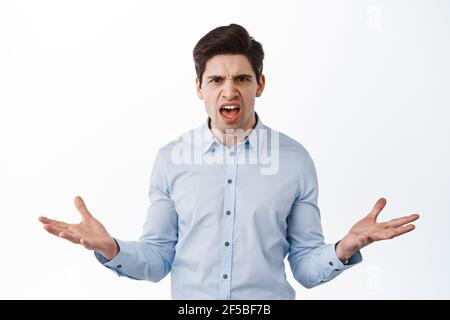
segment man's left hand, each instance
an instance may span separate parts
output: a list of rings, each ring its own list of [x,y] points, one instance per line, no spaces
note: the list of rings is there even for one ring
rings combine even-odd
[[[376,221],[379,214],[386,205],[386,199],[380,198],[376,203],[373,209],[368,215],[353,225],[353,226],[348,233],[336,246],[336,256],[343,262],[347,261],[352,255],[362,248],[376,241],[391,239],[411,231],[416,227],[411,223],[419,218],[419,214],[413,214],[388,221],[379,223]]]

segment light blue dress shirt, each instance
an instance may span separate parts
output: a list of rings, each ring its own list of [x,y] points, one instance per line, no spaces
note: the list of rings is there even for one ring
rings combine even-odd
[[[344,264],[336,257],[335,244],[325,244],[320,221],[320,212],[318,206],[318,184],[315,168],[311,157],[302,145],[289,137],[265,126],[256,114],[257,124],[246,139],[232,148],[228,148],[220,143],[210,130],[207,122],[201,126],[188,132],[159,150],[151,174],[149,195],[150,203],[142,235],[138,241],[125,241],[115,238],[121,250],[118,255],[110,261],[96,251],[96,258],[119,275],[141,280],[159,281],[171,271],[172,299],[295,299],[295,292],[286,279],[284,258],[288,255],[288,260],[295,279],[308,289],[331,280],[348,268],[363,260],[359,251]]]

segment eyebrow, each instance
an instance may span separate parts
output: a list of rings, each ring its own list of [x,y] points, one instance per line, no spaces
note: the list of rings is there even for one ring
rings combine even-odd
[[[245,77],[251,79],[252,77],[252,75],[246,74],[240,74],[233,76],[233,79],[235,79],[239,77]],[[210,79],[215,79],[222,78],[223,80],[224,76],[216,75],[212,75],[207,77],[208,81]]]

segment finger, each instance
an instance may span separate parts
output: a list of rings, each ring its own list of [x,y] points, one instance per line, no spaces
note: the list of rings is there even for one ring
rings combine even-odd
[[[50,219],[42,216],[37,219],[41,222],[41,223],[46,224],[57,227],[63,229],[64,229],[68,228],[68,224],[61,221],[57,221],[57,220]]]
[[[372,236],[372,239],[376,241],[392,239],[399,236],[403,234],[411,231],[415,229],[415,226],[412,224],[407,224],[409,225],[399,227],[397,228],[391,228],[385,229],[376,233]]]
[[[85,239],[83,238],[80,239],[80,244],[84,246],[85,248],[89,250],[93,250],[93,247],[91,243]]]
[[[88,210],[84,202],[80,196],[76,196],[74,200],[75,205],[79,211],[83,219],[91,218],[92,216]]]
[[[391,220],[387,222],[386,227],[396,228],[414,221],[418,219],[420,215],[416,214],[412,214],[412,215],[402,217],[394,219]]]
[[[415,225],[411,224],[408,224],[408,225],[395,228],[395,237],[402,235],[411,231],[415,229]]]
[[[64,232],[60,232],[58,236],[65,239],[70,241],[76,244],[79,244],[80,242],[80,237],[78,237],[71,233],[66,231],[62,231]]]
[[[373,208],[371,212],[370,212],[368,216],[370,217],[375,221],[377,220],[378,216],[385,206],[386,204],[386,200],[385,198],[382,198],[378,199]]]
[[[44,224],[43,226],[46,231],[56,236],[59,236],[59,233],[63,232],[66,229],[63,229],[53,226],[49,224]]]

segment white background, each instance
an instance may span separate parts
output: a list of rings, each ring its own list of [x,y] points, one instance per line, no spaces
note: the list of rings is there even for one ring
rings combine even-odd
[[[215,27],[235,22],[243,25],[264,46],[267,87],[255,106],[264,123],[298,140],[309,150],[317,166],[320,186],[319,201],[326,240],[331,243],[342,237],[352,224],[369,211],[378,197],[385,196],[389,203],[380,216],[381,220],[416,212],[423,214],[414,232],[397,239],[375,244],[363,250],[364,262],[329,283],[311,290],[303,289],[286,271],[299,299],[337,299],[450,298],[450,231],[450,5],[450,1],[260,1],[0,1],[0,298],[109,298],[170,299],[170,275],[159,283],[141,282],[117,277],[98,263],[91,252],[47,234],[36,219],[40,214],[76,223],[80,217],[72,202],[76,195],[83,196],[89,209],[118,238],[132,240],[140,235],[148,204],[147,193],[151,168],[157,149],[187,130],[199,125],[207,118],[202,103],[195,95],[192,49],[201,36]]]

